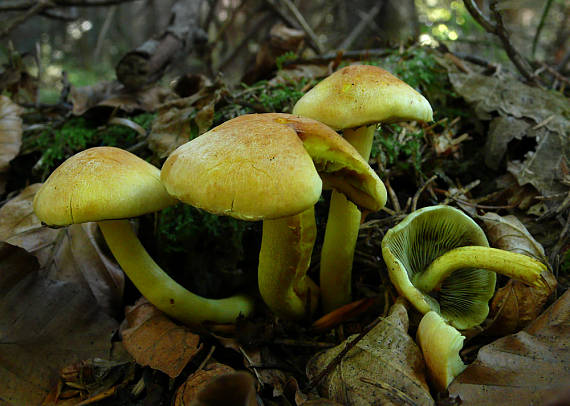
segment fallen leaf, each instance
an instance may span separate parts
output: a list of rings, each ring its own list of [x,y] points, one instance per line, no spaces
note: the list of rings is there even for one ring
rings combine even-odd
[[[33,211],[32,203],[34,195],[42,184],[35,184],[29,186],[18,195],[6,203],[0,210],[0,240],[23,248],[38,258],[44,276],[57,280],[76,283],[91,291],[101,308],[114,317],[122,317],[123,311],[122,298],[124,286],[124,274],[119,266],[106,252],[103,248],[105,244],[95,223],[88,223],[70,226],[66,228],[54,229],[43,226]]]
[[[142,297],[135,305],[126,309],[126,320],[127,325],[122,327],[123,344],[126,350],[131,354],[138,364],[162,371],[172,378],[177,377],[188,363],[192,359],[201,351],[200,337],[192,332],[187,328],[176,324]]]
[[[226,90],[221,83],[217,82],[211,85],[206,85],[188,97],[174,100],[162,105],[158,111],[158,115],[153,123],[151,132],[148,138],[149,148],[160,158],[165,158],[179,146],[202,134],[208,130],[212,125],[214,117],[214,110],[215,104],[219,101]]]
[[[14,103],[6,96],[0,95],[0,145],[2,146],[0,149],[0,196],[5,192],[6,178],[6,174],[9,170],[10,166],[10,161],[18,155],[22,141],[22,120],[20,116],[24,110],[20,106]]]
[[[390,314],[375,326],[343,356],[339,362],[319,384],[319,389],[322,396],[342,404],[359,405],[393,404],[404,405],[433,405],[435,401],[431,398],[425,375],[425,365],[420,349],[407,333],[408,325],[408,316],[405,307],[397,302],[391,309]],[[307,366],[307,374],[311,380],[315,380],[328,366],[357,336],[353,335],[338,346],[318,354],[311,359]]]
[[[0,275],[0,383],[0,399],[8,405],[35,405],[42,401],[58,378],[60,369],[72,363],[97,357],[111,359],[111,338],[117,327],[117,322],[108,316],[100,309],[90,293],[77,284],[49,279],[40,275],[38,260],[21,248],[2,242],[0,242],[0,261],[2,268]]]
[[[487,213],[479,218],[485,223],[486,234],[489,239],[491,246],[508,251],[515,252],[533,257],[539,260],[544,260],[545,256],[544,249],[540,243],[531,235],[523,224],[514,215],[500,216],[495,213]]]
[[[566,404],[570,379],[570,370],[568,366],[570,362],[570,291],[567,290],[556,302],[524,330],[516,334],[504,337],[480,349],[477,358],[449,387],[450,398],[457,398],[461,405],[543,405]]]
[[[492,300],[490,307],[490,315],[492,322],[486,329],[486,333],[501,336],[519,331],[538,316],[542,311],[549,298],[555,290],[557,282],[553,274],[548,270],[542,274],[544,284],[540,287],[528,286],[519,281],[509,280],[506,285],[498,290]],[[491,245],[497,248],[526,255],[545,261],[544,248],[528,231],[524,225],[514,215],[500,216],[495,213],[487,213],[482,217]]]
[[[190,375],[182,385],[177,389],[174,405],[177,406],[185,406],[190,404],[193,400],[197,398],[199,392],[217,377],[222,375],[234,372],[234,369],[226,365],[216,362],[212,362],[204,367],[204,368]]]
[[[149,87],[138,91],[129,91],[117,81],[101,82],[94,85],[82,87],[72,87],[70,94],[70,100],[73,105],[73,114],[79,116],[96,107],[104,107],[111,111],[118,108],[126,112],[132,112],[138,110],[149,112],[154,111],[172,95],[172,92],[167,88],[156,86]]]
[[[194,400],[190,404],[190,406],[216,406],[221,405],[244,406],[258,406],[256,398],[255,381],[251,374],[242,371],[220,375],[211,381],[199,392]]]

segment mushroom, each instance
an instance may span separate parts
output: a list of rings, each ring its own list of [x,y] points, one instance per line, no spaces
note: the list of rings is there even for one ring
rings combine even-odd
[[[258,282],[261,295],[270,309],[279,316],[292,319],[302,319],[315,310],[318,303],[318,286],[306,275],[315,239],[316,229],[313,208],[320,196],[323,183],[338,190],[359,206],[378,211],[385,202],[386,192],[380,179],[353,147],[327,126],[317,121],[282,113],[247,114],[230,120],[181,146],[170,155],[162,168],[161,179],[169,193],[184,202],[212,213],[229,216],[248,221],[263,220],[262,242],[259,257]]]
[[[293,113],[318,120],[337,130],[344,130],[344,138],[350,142],[367,162],[370,155],[376,124],[381,122],[388,123],[406,120],[432,121],[432,110],[428,101],[411,87],[388,72],[378,67],[366,65],[352,65],[339,70],[323,80],[301,98],[294,107]],[[350,202],[340,194],[332,191],[330,206],[321,256],[320,281],[323,307],[325,311],[331,311],[351,301],[351,274],[354,252],[361,219],[361,212]]]
[[[457,330],[445,322],[441,316],[435,311],[430,311],[423,316],[418,327],[416,338],[424,357],[430,379],[438,391],[444,392],[455,377],[465,370],[466,366],[461,359],[459,353],[462,348],[465,337]]]
[[[175,199],[168,194],[160,181],[160,170],[130,152],[115,147],[95,147],[83,151],[69,158],[53,172],[35,195],[33,205],[35,213],[41,221],[50,226],[60,226],[93,221],[97,222],[111,251],[124,271],[141,293],[156,307],[173,318],[188,324],[196,324],[206,321],[222,323],[234,322],[240,315],[246,316],[253,311],[253,301],[242,294],[223,299],[209,299],[193,294],[174,281],[153,260],[140,242],[126,219],[159,210],[176,203]]]
[[[439,205],[420,209],[410,214],[399,224],[387,232],[382,241],[382,255],[387,266],[390,279],[400,294],[408,299],[417,310],[424,314],[431,310],[436,311],[453,326],[459,329],[466,329],[479,324],[485,320],[489,312],[488,301],[494,294],[496,278],[495,272],[520,280],[528,284],[540,286],[542,282],[541,273],[546,270],[546,266],[531,257],[490,247],[483,231],[472,219],[459,210],[449,206]]]

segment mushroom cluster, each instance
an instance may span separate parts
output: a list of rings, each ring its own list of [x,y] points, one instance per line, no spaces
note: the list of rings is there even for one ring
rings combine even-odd
[[[192,293],[173,280],[151,257],[140,242],[127,219],[160,210],[176,203],[175,199],[167,193],[160,180],[160,170],[130,152],[115,147],[94,147],[81,152],[69,158],[53,172],[35,195],[33,205],[35,213],[42,222],[51,226],[64,226],[86,222],[97,222],[110,249],[123,270],[143,295],[160,310],[172,317],[188,324],[197,324],[207,321],[222,323],[234,322],[239,316],[248,316],[253,310],[253,300],[243,294],[223,299],[208,299]]]
[[[375,172],[353,147],[329,127],[317,121],[288,114],[266,113],[239,116],[220,125],[180,147],[169,156],[162,169],[161,178],[168,192],[179,200],[212,213],[229,216],[248,221],[263,220],[262,240],[259,258],[258,283],[261,296],[270,309],[279,316],[294,319],[303,319],[317,308],[319,287],[306,275],[316,235],[316,228],[313,207],[320,197],[323,186],[333,188],[360,207],[377,212],[386,202],[386,190]]]
[[[378,123],[390,123],[407,120],[431,121],[433,115],[431,106],[425,98],[411,87],[385,70],[375,66],[365,65],[352,65],[339,70],[323,80],[303,96],[294,106],[293,113],[318,120],[337,130],[343,130],[344,138],[355,147],[365,160],[369,160],[375,130]],[[351,301],[351,275],[353,259],[361,218],[361,211],[341,194],[333,190],[331,197],[329,212],[321,254],[320,275],[323,310],[331,311]]]

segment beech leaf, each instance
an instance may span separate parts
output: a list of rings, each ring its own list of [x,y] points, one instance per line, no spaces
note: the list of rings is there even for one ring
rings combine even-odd
[[[176,324],[151,304],[143,296],[135,305],[128,308],[126,314],[127,327],[122,330],[124,348],[131,354],[138,364],[162,371],[172,378],[176,378],[182,371],[189,361],[197,355],[202,349],[199,336],[191,332],[188,328]]]
[[[464,406],[473,405],[543,405],[566,404],[570,379],[570,370],[568,366],[570,362],[570,291],[567,290],[558,300],[524,330],[512,335],[504,337],[480,349],[477,358],[448,388],[450,397],[455,398]]]
[[[101,311],[90,292],[78,285],[70,282],[56,281],[45,277],[38,272],[39,266],[37,260],[23,249],[0,241],[0,261],[2,268],[0,275],[0,361],[0,399],[10,405],[35,405],[40,403],[50,390],[52,385],[58,378],[60,369],[67,365],[83,360],[97,357],[109,359],[111,355],[111,340],[113,333],[117,328],[117,322]]]
[[[389,316],[382,320],[375,326],[343,356],[341,360],[319,384],[319,389],[322,396],[342,404],[359,405],[395,404],[404,405],[433,405],[435,401],[431,398],[425,375],[425,365],[420,349],[407,333],[408,325],[408,316],[405,307],[397,302],[391,309]],[[338,346],[320,353],[313,357],[307,365],[307,374],[311,380],[315,380],[357,335],[353,335]]]
[[[106,253],[105,243],[95,223],[89,223],[74,225],[64,228],[54,229],[43,226],[33,211],[32,203],[34,195],[42,184],[34,184],[29,186],[18,195],[6,203],[0,210],[0,240],[23,248],[38,258],[39,263],[43,273],[49,278],[76,283],[88,289],[97,300],[98,304],[109,314],[113,316],[121,316],[123,312],[122,299],[124,284],[124,274],[111,255]]]
[[[22,120],[20,116],[23,110],[20,106],[14,103],[6,96],[0,95],[0,183],[0,195],[5,192],[5,188],[6,180],[5,176],[9,169],[10,161],[18,155],[22,141]]]

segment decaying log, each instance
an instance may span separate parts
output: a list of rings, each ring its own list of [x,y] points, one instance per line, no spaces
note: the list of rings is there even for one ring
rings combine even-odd
[[[116,67],[116,74],[119,81],[131,90],[137,90],[160,79],[170,64],[177,59],[185,55],[206,40],[206,35],[199,25],[199,18],[200,0],[179,0],[173,5],[171,12],[170,23],[163,33],[156,38],[150,39],[135,49],[127,53],[119,62]]]

